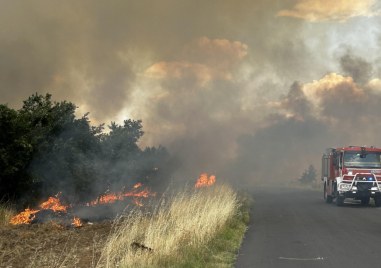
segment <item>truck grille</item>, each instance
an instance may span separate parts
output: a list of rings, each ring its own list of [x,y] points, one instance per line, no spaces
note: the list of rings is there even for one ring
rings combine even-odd
[[[357,182],[357,186],[356,184],[358,191],[368,191],[372,188],[373,184],[373,182]]]

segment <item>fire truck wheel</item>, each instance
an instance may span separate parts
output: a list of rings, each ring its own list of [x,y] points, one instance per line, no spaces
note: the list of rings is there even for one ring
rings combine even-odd
[[[375,205],[376,207],[380,207],[381,205],[381,197],[379,196],[374,198]]]
[[[330,197],[327,193],[326,188],[326,184],[324,184],[324,201],[325,199],[326,203],[330,203],[328,204],[332,203],[333,199],[331,195]]]
[[[368,205],[369,205],[370,199],[370,197],[362,197],[361,200],[361,205],[365,206]]]
[[[343,206],[344,204],[344,200],[345,198],[340,196],[336,198],[336,205],[339,206]]]

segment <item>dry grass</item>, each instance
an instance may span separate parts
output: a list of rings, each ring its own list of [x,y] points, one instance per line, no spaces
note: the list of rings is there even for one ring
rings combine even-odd
[[[8,225],[10,220],[16,213],[8,204],[1,204],[0,202],[0,226],[4,226]]]
[[[0,267],[80,267],[152,267],[232,267],[247,224],[246,220],[248,211],[242,201],[242,194],[238,197],[232,189],[223,185],[217,185],[209,188],[185,190],[179,193],[164,196],[156,206],[147,206],[122,216],[113,223],[109,221],[84,225],[81,229],[68,228],[52,223],[13,226],[8,224],[10,217],[15,214],[9,206],[1,206],[0,211],[1,215],[0,234]]]
[[[13,225],[4,226],[0,227],[0,268],[19,267],[31,268],[40,267],[38,268],[71,267],[84,268],[95,267],[111,229],[111,222],[105,222],[92,225],[86,225],[79,229],[63,227],[54,223],[11,226]]]
[[[221,185],[203,189],[185,190],[161,201],[153,213],[133,212],[120,220],[111,234],[104,248],[97,267],[172,267],[179,263],[187,251],[205,250],[206,245],[227,222],[237,213],[238,205],[238,200],[235,192],[228,186]]]

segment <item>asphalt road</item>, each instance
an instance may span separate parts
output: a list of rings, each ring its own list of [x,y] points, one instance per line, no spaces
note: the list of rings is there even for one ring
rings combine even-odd
[[[237,259],[236,267],[276,268],[299,267],[316,267],[355,268],[381,267],[381,208],[375,208],[373,203],[366,207],[354,202],[346,203],[344,207],[338,207],[334,204],[326,204],[322,198],[322,194],[316,191],[295,189],[269,189],[263,188],[253,192],[254,205],[251,214],[251,221]]]

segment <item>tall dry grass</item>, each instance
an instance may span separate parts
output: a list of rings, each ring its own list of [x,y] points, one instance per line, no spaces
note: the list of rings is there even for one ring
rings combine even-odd
[[[16,214],[15,210],[11,208],[11,206],[5,203],[5,204],[0,203],[0,226],[4,226],[9,224],[10,219]]]
[[[154,267],[171,266],[178,262],[187,250],[205,250],[205,245],[227,222],[237,212],[238,204],[237,194],[229,187],[224,185],[217,185],[209,188],[185,190],[173,195],[169,198],[163,199],[152,213],[144,213],[140,211],[135,211],[121,219],[110,236],[104,248],[97,267]]]

